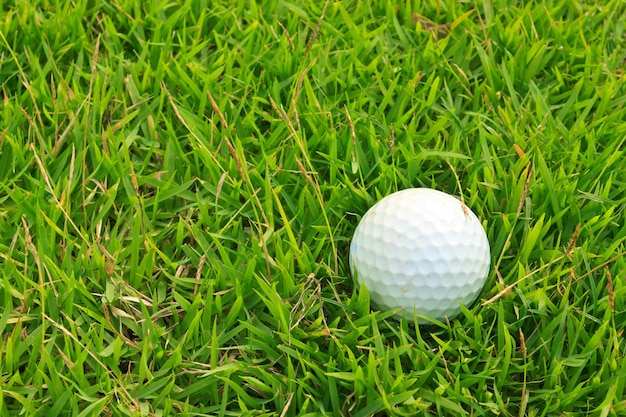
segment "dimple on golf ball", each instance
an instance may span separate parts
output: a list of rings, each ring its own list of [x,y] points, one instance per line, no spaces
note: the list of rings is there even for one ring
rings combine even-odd
[[[353,275],[368,288],[371,301],[380,308],[388,310],[402,308],[398,314],[406,314],[407,319],[412,320],[415,313],[437,319],[452,318],[461,312],[460,305],[469,306],[475,301],[482,289],[488,276],[490,264],[490,249],[486,234],[476,215],[457,198],[437,190],[425,188],[411,188],[391,194],[381,200],[368,210],[357,226],[350,248],[350,267]],[[418,323],[425,322],[418,318]]]

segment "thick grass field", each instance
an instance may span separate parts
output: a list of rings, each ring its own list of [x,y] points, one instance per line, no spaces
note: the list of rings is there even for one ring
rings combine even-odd
[[[0,7],[0,416],[626,416],[626,212],[626,1],[427,0],[321,1],[99,0],[7,0]],[[367,291],[352,281],[347,252],[357,223],[368,208],[385,195],[410,187],[432,187],[462,198],[483,222],[492,248],[491,272],[480,299],[459,317],[418,327],[370,304]]]

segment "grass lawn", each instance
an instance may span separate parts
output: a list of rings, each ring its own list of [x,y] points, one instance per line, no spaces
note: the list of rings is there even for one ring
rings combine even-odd
[[[0,10],[0,416],[385,416],[626,416],[626,274],[626,1],[427,0],[321,1],[104,0],[7,0]],[[486,287],[477,303],[452,320],[419,327],[370,305],[368,292],[354,283],[349,271],[348,249],[356,224],[368,208],[385,195],[409,187],[431,187],[462,197],[483,223],[491,244],[492,266]]]

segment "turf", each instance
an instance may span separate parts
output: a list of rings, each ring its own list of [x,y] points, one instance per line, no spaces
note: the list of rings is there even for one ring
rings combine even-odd
[[[1,416],[207,416],[386,415],[617,416],[626,414],[625,274],[626,140],[626,2],[473,0],[277,2],[140,0],[10,1],[2,2],[0,20],[0,409]],[[346,253],[356,225],[367,208],[386,194],[409,187],[433,187],[463,198],[482,220],[491,243],[492,265],[488,283],[478,302],[452,320],[419,327],[371,307],[367,291],[352,282]]]

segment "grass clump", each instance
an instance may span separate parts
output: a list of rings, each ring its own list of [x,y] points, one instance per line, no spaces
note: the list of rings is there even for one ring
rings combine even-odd
[[[77,2],[46,1],[3,3],[0,27],[0,79],[2,94],[0,137],[0,415],[357,415],[581,415],[618,416],[625,412],[626,352],[623,337],[626,306],[624,301],[626,172],[622,162],[626,137],[625,38],[626,7],[623,2],[451,2],[259,2],[157,1]],[[462,196],[484,223],[492,247],[493,269],[481,300],[453,321],[420,328],[371,308],[367,291],[354,285],[348,270],[347,248],[359,218],[374,202],[393,191],[422,185]]]

